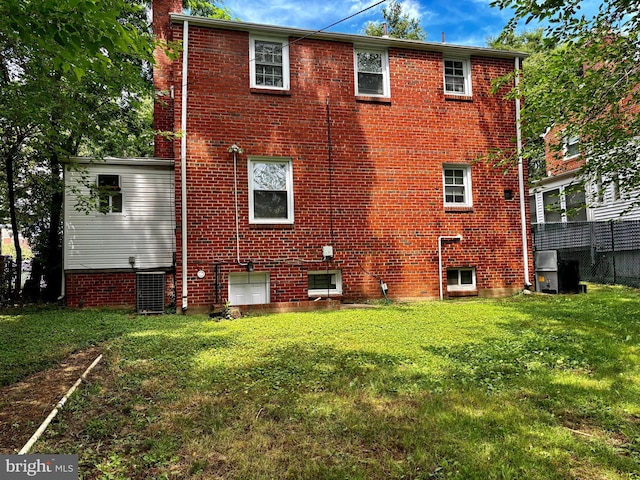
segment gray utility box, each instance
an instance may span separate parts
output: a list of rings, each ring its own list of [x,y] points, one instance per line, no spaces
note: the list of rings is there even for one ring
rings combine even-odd
[[[545,250],[536,252],[535,257],[536,279],[536,291],[546,293],[580,293],[584,290],[579,283],[580,279],[579,262],[573,259],[559,259],[557,250]]]
[[[558,278],[558,265],[557,250],[545,250],[535,252],[535,263],[536,291],[546,293],[558,293],[559,289]]]

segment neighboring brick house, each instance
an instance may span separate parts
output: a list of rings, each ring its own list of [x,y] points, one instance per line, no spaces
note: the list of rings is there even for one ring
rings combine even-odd
[[[503,98],[509,87],[497,94],[490,93],[491,81],[514,70],[521,60],[517,53],[436,43],[322,32],[184,16],[179,0],[155,0],[153,12],[155,34],[161,39],[183,42],[181,56],[172,60],[158,50],[153,82],[160,98],[155,111],[155,128],[180,135],[156,137],[156,158],[175,162],[175,285],[178,310],[201,311],[223,303],[306,306],[323,297],[347,301],[388,297],[395,299],[424,299],[465,295],[506,295],[530,285],[531,252],[525,168],[500,169],[476,160],[494,149],[515,148],[517,103]]]
[[[581,151],[580,137],[566,133],[566,129],[555,127],[548,129],[544,136],[545,148],[544,177],[534,182],[529,194],[531,221],[534,224],[618,220],[640,220],[640,209],[637,204],[637,195],[622,194],[617,181],[603,182],[601,178],[585,178],[581,170],[587,160]]]

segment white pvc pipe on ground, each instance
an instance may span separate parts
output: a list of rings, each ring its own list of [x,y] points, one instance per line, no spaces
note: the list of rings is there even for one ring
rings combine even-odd
[[[32,447],[44,432],[50,423],[64,405],[69,397],[86,377],[91,370],[99,363],[103,355],[99,355],[81,376],[56,405],[56,406],[25,445],[17,454],[22,455],[27,454]]]

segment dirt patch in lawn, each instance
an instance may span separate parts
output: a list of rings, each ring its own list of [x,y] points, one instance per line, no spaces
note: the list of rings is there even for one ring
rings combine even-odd
[[[17,383],[0,388],[0,454],[15,454],[22,448],[60,400],[96,358],[100,353],[97,346],[83,351],[74,353],[50,369],[32,375]]]

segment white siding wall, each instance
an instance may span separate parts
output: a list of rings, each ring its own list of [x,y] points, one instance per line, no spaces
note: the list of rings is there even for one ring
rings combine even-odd
[[[94,211],[87,213],[76,210],[77,198],[71,187],[74,186],[86,195],[89,189],[80,182],[81,174],[69,169],[65,172],[64,241],[64,269],[69,270],[108,269],[130,269],[129,257],[135,257],[135,269],[165,268],[171,267],[175,250],[175,223],[173,167],[164,162],[154,162],[147,159],[134,164],[96,162],[85,166],[88,172],[84,174],[89,181],[95,183],[99,174],[120,175],[120,183],[123,200],[123,212],[105,214]]]
[[[602,202],[599,201],[598,188],[593,182],[587,185],[587,220],[592,221],[625,220],[640,220],[640,207],[629,208],[633,203],[632,198],[623,198],[616,200],[614,197],[614,189],[613,185],[608,185],[607,189],[603,193]],[[536,201],[538,223],[544,223],[544,216],[543,193],[556,189],[571,188],[575,183],[575,178],[559,178],[545,181],[544,185],[530,189],[530,195],[535,195]]]
[[[625,195],[618,199],[615,199],[613,185],[608,185],[604,193],[602,203],[595,202],[592,206],[592,220],[596,221],[617,220],[640,220],[640,209],[637,205],[633,208],[629,208],[635,203],[632,199]]]

